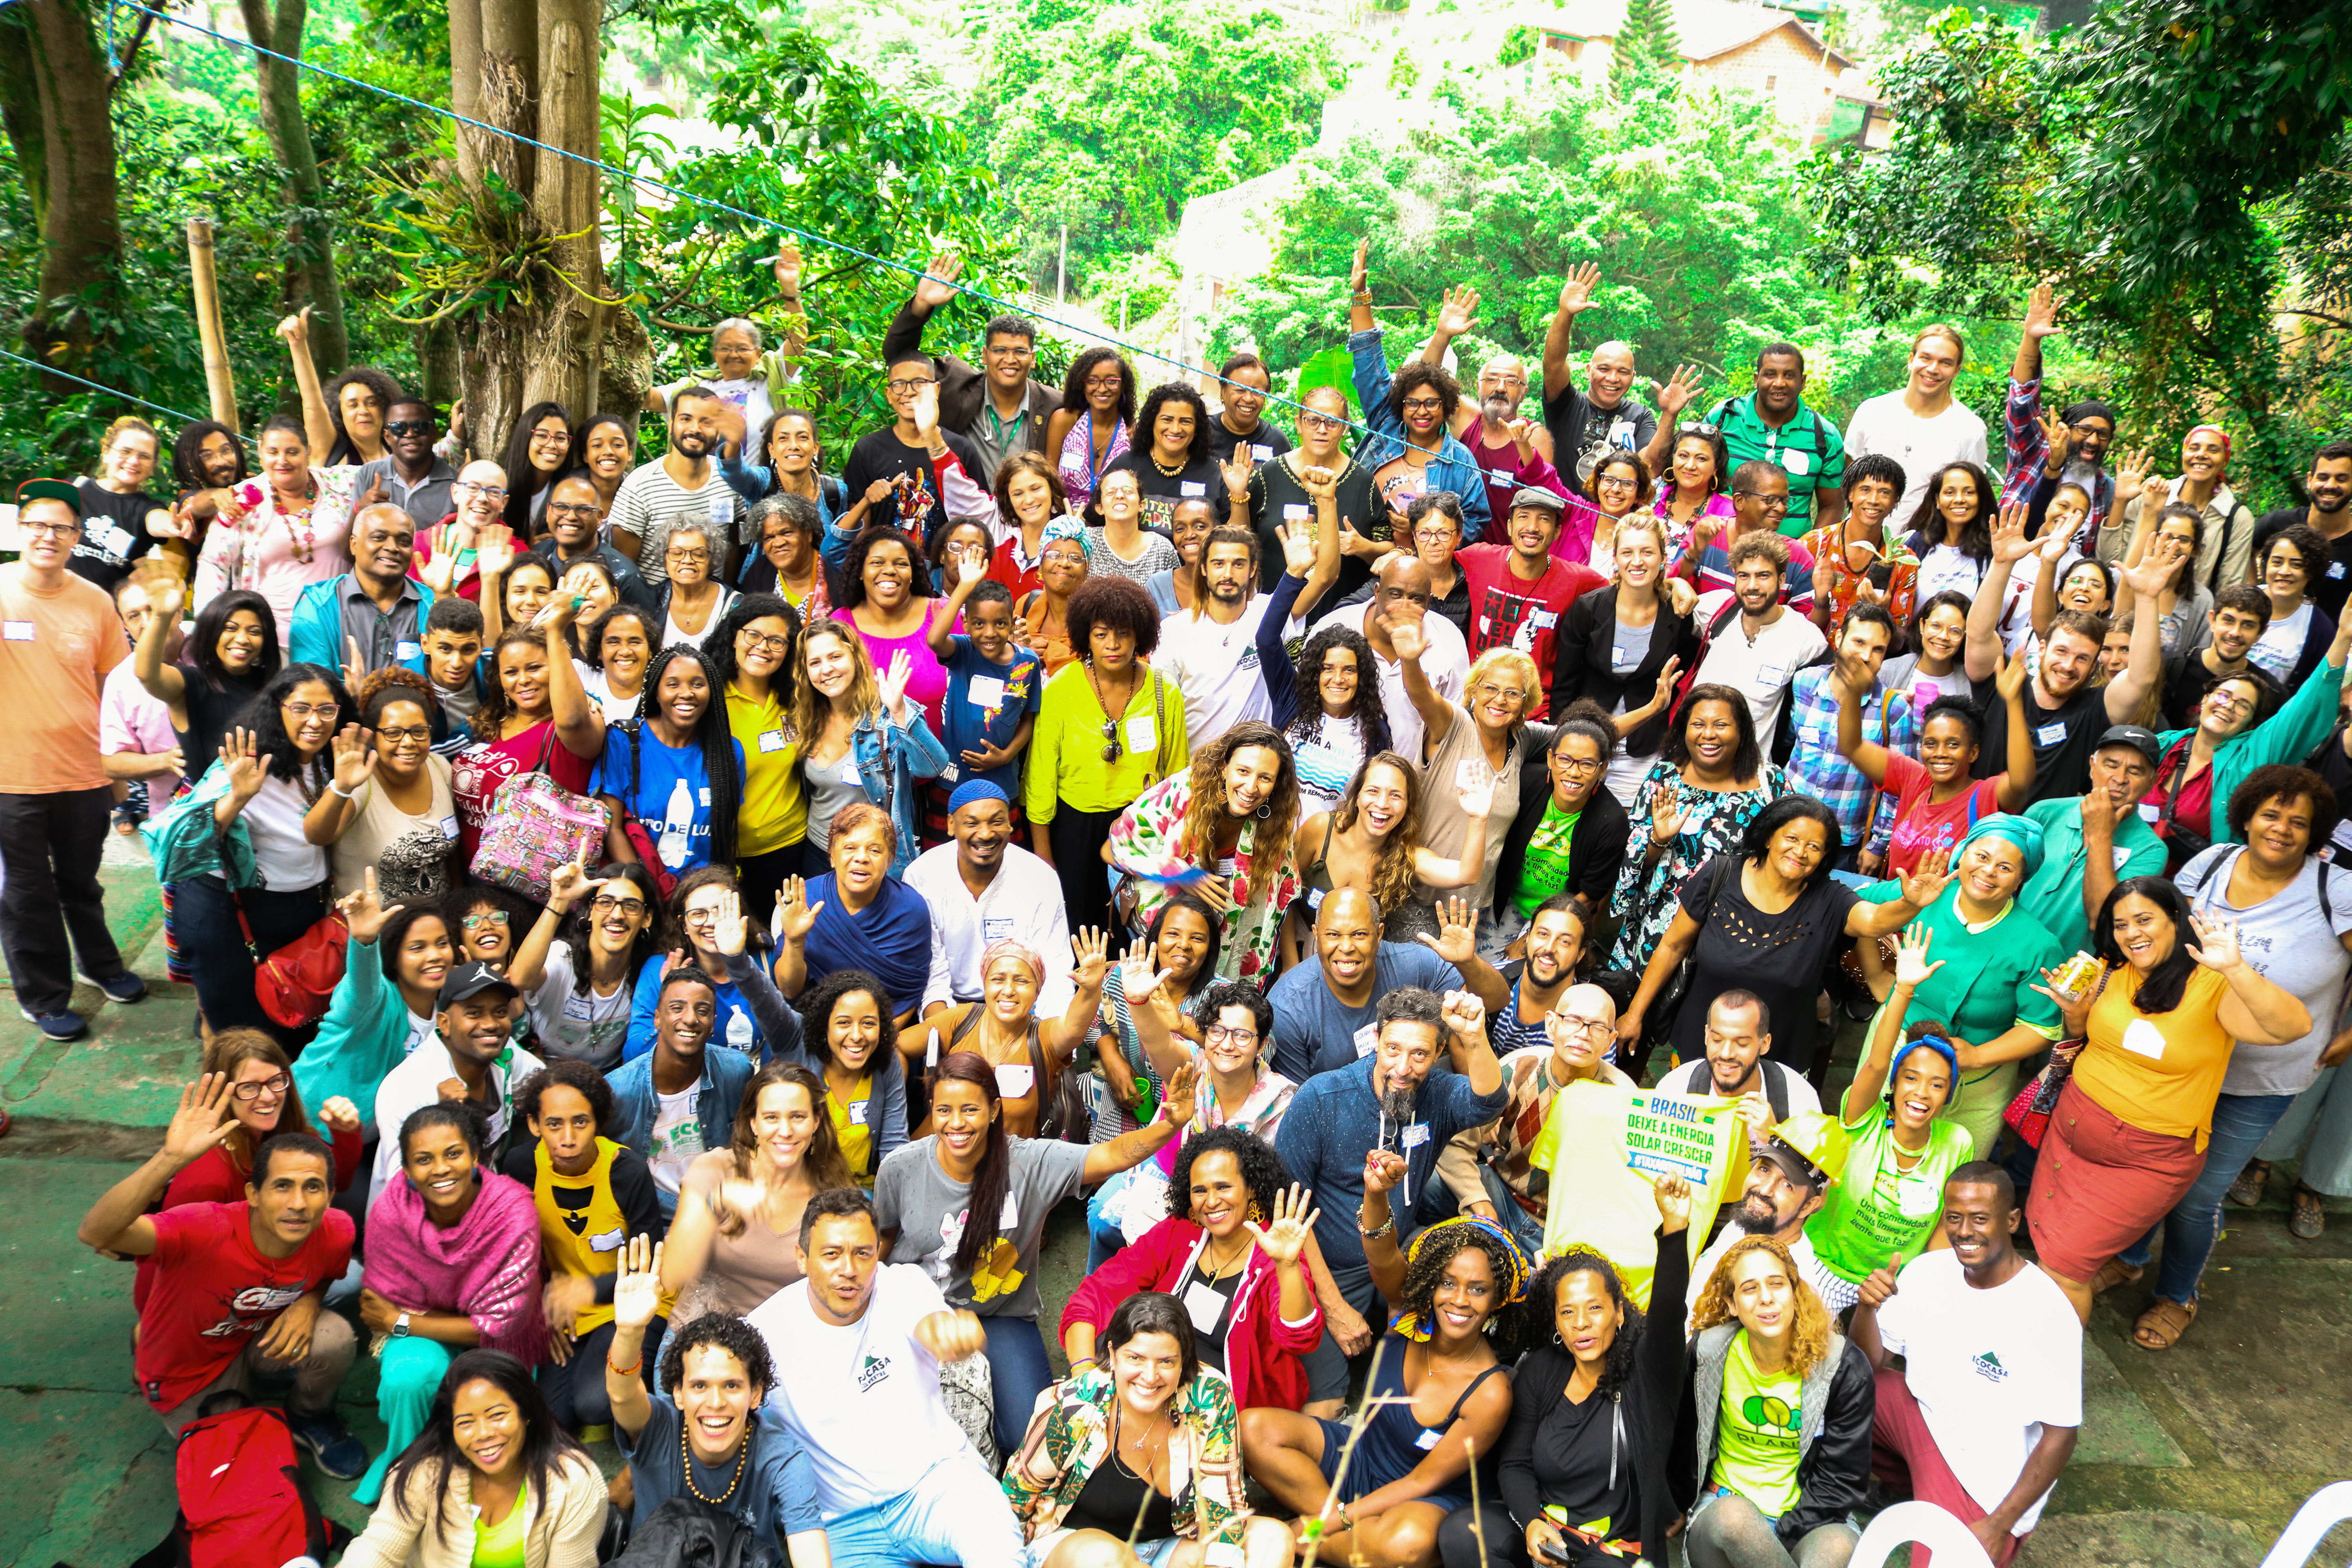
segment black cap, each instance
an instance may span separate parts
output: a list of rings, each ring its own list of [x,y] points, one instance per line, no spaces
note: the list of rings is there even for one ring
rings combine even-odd
[[[499,969],[486,962],[476,960],[460,964],[448,973],[436,998],[436,1013],[491,989],[502,990],[510,996],[520,996],[519,987]]]
[[[53,479],[37,478],[25,480],[17,489],[16,500],[19,508],[36,500],[50,500],[63,502],[71,508],[78,518],[83,515],[83,502],[80,489],[71,481]]]
[[[2128,745],[2140,752],[2153,768],[2161,764],[2162,748],[2160,738],[2153,731],[2138,725],[2118,724],[2110,727],[2102,735],[2095,750],[2102,750],[2111,745]]]
[[[1770,1160],[1791,1181],[1820,1190],[1829,1185],[1830,1178],[1801,1152],[1777,1138],[1768,1136],[1753,1146],[1752,1157]]]

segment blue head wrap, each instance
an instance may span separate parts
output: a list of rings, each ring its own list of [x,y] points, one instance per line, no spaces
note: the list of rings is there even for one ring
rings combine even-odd
[[[992,800],[1010,804],[1008,795],[1003,788],[993,783],[980,779],[971,779],[960,784],[950,795],[948,808],[950,816],[964,805],[981,801]]]

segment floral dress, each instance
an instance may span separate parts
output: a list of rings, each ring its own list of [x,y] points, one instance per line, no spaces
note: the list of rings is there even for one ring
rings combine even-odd
[[[1255,818],[1244,818],[1230,866],[1200,867],[1184,858],[1181,837],[1190,803],[1190,772],[1171,776],[1146,790],[1113,824],[1109,840],[1114,865],[1139,879],[1138,917],[1146,920],[1176,889],[1194,885],[1212,875],[1230,876],[1234,907],[1223,917],[1217,978],[1239,981],[1262,990],[1273,976],[1270,963],[1281,918],[1304,888],[1285,845],[1278,867],[1271,871],[1255,863]]]
[[[281,648],[290,647],[293,611],[303,591],[313,584],[329,581],[351,570],[348,550],[349,520],[358,467],[342,465],[310,469],[316,498],[308,516],[284,514],[268,483],[257,478],[237,487],[249,510],[239,519],[216,518],[207,533],[194,573],[194,607],[198,608],[229,590],[258,591],[271,606]]]
[[[1237,1419],[1231,1385],[1223,1376],[1196,1374],[1175,1394],[1169,1408],[1168,1459],[1173,1526],[1181,1540],[1208,1543],[1224,1541],[1236,1546],[1249,1513],[1239,1479]],[[1029,1449],[1007,1461],[1001,1486],[1033,1544],[1061,1527],[1097,1468],[1110,1458],[1111,1410],[1118,1398],[1111,1375],[1098,1368],[1063,1383],[1041,1432],[1031,1439]],[[1034,1480],[1032,1468],[1052,1470],[1051,1481]]]
[[[1714,792],[1685,784],[1677,766],[1661,759],[1639,784],[1630,813],[1637,842],[1647,836],[1654,801],[1661,791],[1672,791],[1684,813],[1679,833],[1655,862],[1644,868],[1645,855],[1629,847],[1609,912],[1624,922],[1608,966],[1639,972],[1646,965],[1679,909],[1678,891],[1692,874],[1713,857],[1734,850],[1748,823],[1772,801],[1791,791],[1781,767],[1763,763],[1755,788]]]

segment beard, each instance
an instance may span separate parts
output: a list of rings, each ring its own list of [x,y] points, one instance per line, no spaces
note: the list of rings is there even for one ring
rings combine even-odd
[[[1757,1197],[1745,1197],[1730,1217],[1733,1224],[1748,1235],[1770,1235],[1779,1229],[1779,1217],[1773,1206]]]
[[[1417,1097],[1416,1089],[1410,1088],[1391,1088],[1382,1090],[1380,1102],[1383,1114],[1401,1126],[1408,1124],[1413,1120]]]
[[[1482,415],[1488,423],[1497,426],[1507,425],[1517,416],[1518,405],[1517,402],[1507,395],[1499,395],[1482,399],[1480,406]]]

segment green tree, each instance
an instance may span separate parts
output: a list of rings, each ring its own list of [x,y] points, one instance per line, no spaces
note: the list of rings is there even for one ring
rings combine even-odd
[[[1615,38],[1610,66],[1611,89],[1621,97],[1647,81],[1672,77],[1682,64],[1678,37],[1670,0],[1627,0],[1623,21]]]

